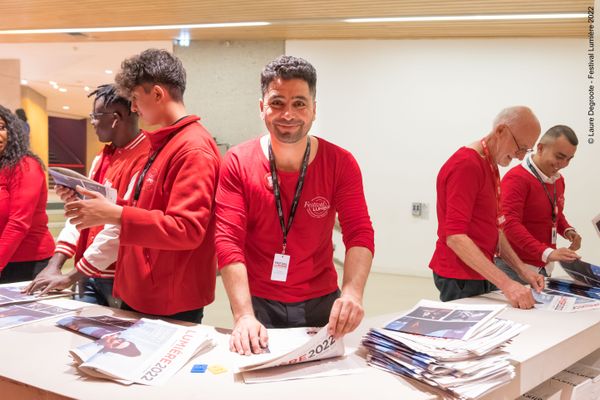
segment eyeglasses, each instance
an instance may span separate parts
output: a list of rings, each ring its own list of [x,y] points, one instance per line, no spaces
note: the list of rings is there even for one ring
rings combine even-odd
[[[90,121],[98,121],[101,116],[104,115],[111,115],[115,113],[111,112],[105,112],[95,113],[93,112],[89,114],[89,117]]]
[[[516,153],[519,154],[527,154],[533,152],[533,150],[532,148],[522,147],[520,146],[510,128],[508,125],[505,125],[509,131],[517,147],[517,149]]]

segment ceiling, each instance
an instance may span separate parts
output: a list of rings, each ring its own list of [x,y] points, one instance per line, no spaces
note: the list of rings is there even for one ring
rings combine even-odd
[[[406,39],[475,37],[479,38],[500,37],[586,37],[589,28],[586,19],[498,21],[412,22],[380,23],[347,23],[342,20],[348,18],[545,13],[585,13],[594,0],[465,0],[459,1],[437,0],[283,0],[173,0],[169,2],[153,0],[83,0],[64,2],[52,0],[3,0],[0,15],[0,30],[68,28],[86,28],[183,24],[203,24],[237,22],[269,22],[268,26],[189,29],[190,40],[333,39]],[[107,69],[116,72],[122,59],[150,47],[171,49],[173,40],[180,35],[179,29],[128,32],[67,34],[63,33],[12,35],[0,33],[0,59],[17,58],[21,60],[21,77],[28,80],[28,85],[48,98],[48,111],[54,114],[61,113],[80,117],[89,114],[91,105],[83,86],[93,87],[113,80],[114,76],[104,73]],[[67,92],[60,92],[49,85],[51,79]],[[66,104],[70,110],[62,110]]]

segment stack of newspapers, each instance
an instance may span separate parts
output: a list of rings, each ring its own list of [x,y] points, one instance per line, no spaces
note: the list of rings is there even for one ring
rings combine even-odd
[[[59,325],[99,339],[74,349],[70,352],[79,370],[87,375],[114,380],[124,384],[135,383],[149,385],[159,385],[165,382],[195,356],[213,346],[213,339],[196,327],[189,327],[172,324],[160,320],[140,319],[131,324],[113,319],[94,320],[93,318],[83,318],[73,317],[59,321]]]
[[[510,340],[527,328],[526,325],[495,317],[505,305],[473,305],[445,303],[422,300],[409,312],[388,322],[383,328],[370,329],[361,342],[368,350],[367,362],[371,366],[427,384],[447,398],[474,399],[510,381],[514,376],[514,367],[509,363],[508,354],[502,349]]]

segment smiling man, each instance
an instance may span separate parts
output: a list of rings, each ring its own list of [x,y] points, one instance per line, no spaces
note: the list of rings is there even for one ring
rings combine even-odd
[[[540,138],[535,155],[528,155],[521,164],[511,169],[502,179],[502,211],[506,218],[505,233],[507,238],[517,254],[526,264],[529,269],[545,276],[550,276],[554,261],[572,261],[579,258],[575,251],[580,248],[581,237],[568,222],[563,214],[565,185],[564,179],[559,171],[569,165],[575,154],[578,143],[577,137],[571,128],[563,125],[558,125],[551,128]],[[495,264],[513,279],[522,282],[520,278],[515,274],[504,259],[496,257]],[[569,248],[556,248],[556,241],[558,233],[572,243]]]
[[[487,136],[455,152],[442,167],[437,178],[437,198],[438,238],[435,251],[429,265],[433,272],[434,282],[440,293],[440,300],[446,301],[483,294],[493,290],[495,284],[515,308],[533,308],[534,300],[530,290],[510,278],[492,263],[495,252],[501,254],[523,280],[539,291],[544,287],[543,277],[527,268],[514,252],[502,231],[505,219],[500,210],[501,184],[497,165],[506,166],[515,158],[521,160],[531,149],[540,133],[540,123],[528,107],[519,106],[505,109],[496,117],[492,130]]]
[[[266,66],[261,75],[262,97],[259,108],[269,134],[234,147],[226,156],[217,193],[217,226],[216,243],[218,263],[233,311],[234,325],[230,343],[231,350],[243,354],[258,353],[267,343],[266,328],[276,328],[329,325],[330,333],[340,336],[355,329],[363,318],[362,297],[374,250],[374,235],[364,196],[361,174],[357,162],[349,152],[320,138],[308,135],[315,117],[316,71],[306,60],[289,56],[281,56]],[[332,233],[337,211],[346,249],[343,283],[340,293],[333,261]]]

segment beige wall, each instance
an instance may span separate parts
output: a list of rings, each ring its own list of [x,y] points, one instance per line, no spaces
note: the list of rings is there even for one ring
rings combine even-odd
[[[30,141],[32,151],[42,159],[46,166],[48,163],[48,116],[46,102],[46,98],[36,91],[26,86],[21,86],[21,107],[25,110],[30,128]]]
[[[20,60],[16,59],[4,59],[0,61],[0,105],[10,109],[13,113],[20,106],[21,91],[20,86]]]
[[[260,135],[265,129],[259,114],[260,84],[260,74],[265,64],[285,52],[285,41],[192,41],[190,47],[174,47],[174,54],[181,59],[186,69],[188,81],[185,96],[187,112],[201,116],[203,124],[219,142],[226,142],[233,145]]]

